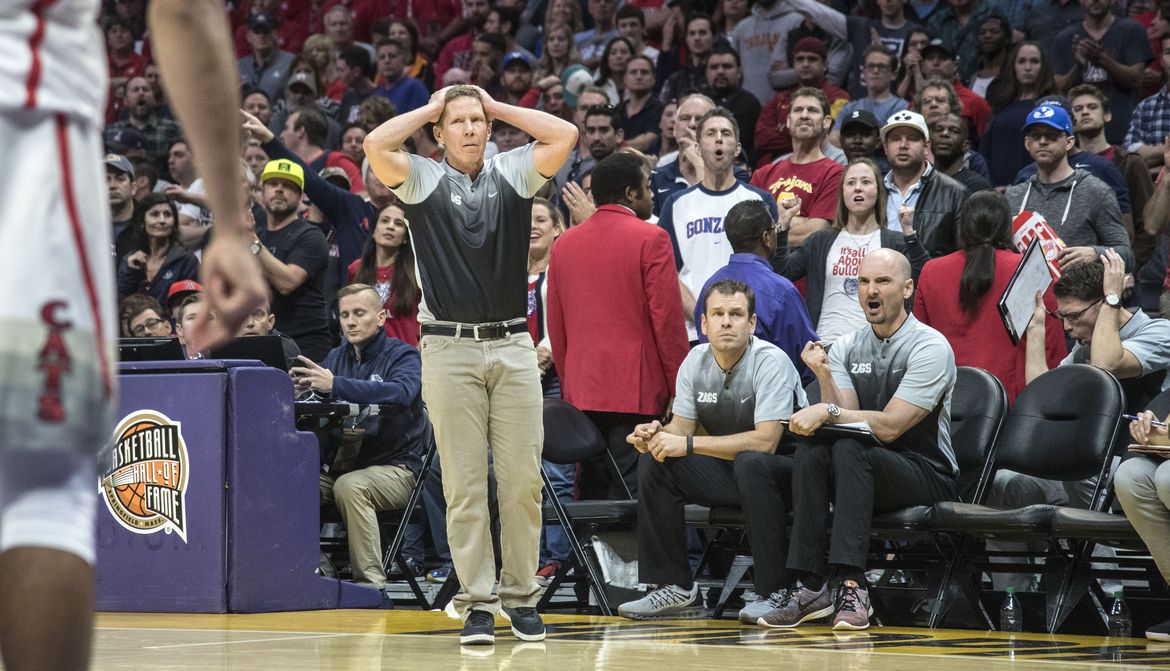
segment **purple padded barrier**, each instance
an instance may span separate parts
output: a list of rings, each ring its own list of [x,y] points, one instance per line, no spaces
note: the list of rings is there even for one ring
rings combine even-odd
[[[229,412],[228,423],[228,534],[232,541],[228,549],[229,611],[238,612],[377,607],[381,597],[377,590],[315,575],[320,555],[319,478],[321,453],[313,433],[293,431],[293,386],[287,375],[273,368],[233,368],[228,375]]]
[[[211,369],[202,361],[188,373],[119,375],[120,393],[117,420],[142,410],[153,410],[179,423],[189,459],[188,482],[184,498],[186,543],[178,533],[159,531],[145,535],[128,530],[116,519],[98,489],[96,586],[98,610],[170,612],[225,612],[227,608],[224,523],[225,507],[223,446],[225,422],[224,396],[227,380],[225,368]],[[99,477],[109,465],[99,464]]]
[[[189,477],[185,497],[185,542],[175,533],[156,532],[145,536],[132,532],[117,521],[105,502],[98,501],[98,610],[173,612],[262,612],[347,607],[377,607],[380,597],[378,591],[314,575],[319,559],[318,446],[312,434],[294,431],[292,384],[283,372],[249,361],[199,361],[133,362],[121,365],[119,419],[139,410],[152,410],[180,423],[189,458]]]

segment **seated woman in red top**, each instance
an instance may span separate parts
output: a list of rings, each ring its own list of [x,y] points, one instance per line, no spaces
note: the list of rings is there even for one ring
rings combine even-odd
[[[367,284],[374,287],[382,298],[387,315],[384,327],[386,334],[417,347],[419,342],[418,308],[421,297],[415,271],[415,259],[408,232],[408,223],[403,209],[397,205],[389,205],[381,210],[371,236],[366,243],[362,256],[348,267],[349,282]]]
[[[959,251],[928,261],[921,271],[913,303],[913,313],[917,319],[941,332],[950,343],[954,352],[956,365],[982,368],[996,376],[1004,386],[1011,403],[1025,385],[1026,342],[1022,339],[1018,345],[1013,345],[997,306],[1022,257],[1013,246],[1011,228],[1011,213],[1006,199],[998,192],[986,191],[973,194],[960,211],[957,235]],[[1049,317],[1046,341],[1046,358],[1050,368],[1055,367],[1068,353],[1060,323]],[[1044,298],[1050,312],[1057,307],[1050,288]]]

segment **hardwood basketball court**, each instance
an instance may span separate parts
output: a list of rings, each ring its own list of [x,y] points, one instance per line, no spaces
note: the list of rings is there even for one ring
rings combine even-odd
[[[458,645],[459,622],[440,612],[348,610],[241,615],[99,613],[93,669],[277,669],[281,671],[351,669],[367,670],[416,668],[427,671],[443,669],[621,669],[686,671],[690,669],[847,669],[851,671],[909,671],[943,669],[947,671],[989,671],[993,669],[1133,669],[1170,668],[1170,645],[1138,638],[1122,640],[1083,636],[1018,634],[1013,637],[995,632],[876,627],[864,632],[836,635],[826,626],[803,627],[793,632],[739,626],[732,620],[677,620],[646,623],[614,618],[546,614],[550,634],[544,643],[521,643],[513,637],[502,619],[497,620],[497,645],[469,649]]]

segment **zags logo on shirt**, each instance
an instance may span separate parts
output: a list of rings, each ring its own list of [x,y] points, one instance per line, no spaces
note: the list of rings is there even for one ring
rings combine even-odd
[[[697,403],[712,404],[717,403],[717,394],[714,392],[697,392]]]
[[[867,374],[872,373],[872,363],[868,362],[862,363],[852,363],[850,373],[855,374]]]
[[[462,206],[462,200],[461,195],[457,194],[452,194],[450,198],[451,202],[457,206]]]

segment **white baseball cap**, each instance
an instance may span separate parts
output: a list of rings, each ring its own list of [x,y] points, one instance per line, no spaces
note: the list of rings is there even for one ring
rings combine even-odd
[[[884,143],[886,136],[892,129],[900,127],[908,127],[913,128],[922,133],[924,139],[929,139],[930,135],[924,117],[915,111],[904,110],[895,113],[888,119],[886,124],[881,128],[881,138]]]

